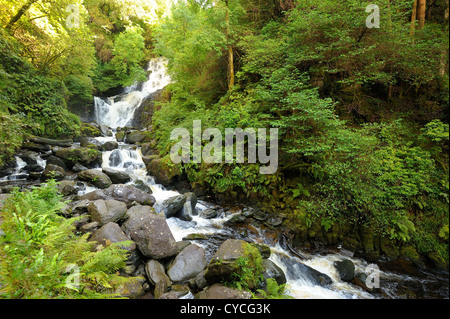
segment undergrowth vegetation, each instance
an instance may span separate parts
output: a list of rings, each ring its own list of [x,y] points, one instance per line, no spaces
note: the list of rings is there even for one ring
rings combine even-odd
[[[0,297],[5,298],[55,299],[96,298],[116,298],[121,296],[116,291],[122,286],[135,279],[120,276],[119,271],[125,266],[128,252],[122,248],[125,243],[116,243],[95,249],[97,243],[87,241],[88,234],[78,236],[74,224],[76,218],[67,219],[61,216],[61,210],[65,204],[54,180],[50,180],[47,184],[35,188],[30,191],[20,192],[17,188],[5,204],[2,212],[4,219],[2,226],[5,235],[0,238]]]

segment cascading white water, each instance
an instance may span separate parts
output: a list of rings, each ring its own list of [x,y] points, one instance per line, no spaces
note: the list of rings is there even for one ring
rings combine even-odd
[[[125,93],[118,96],[103,99],[99,97],[94,97],[95,111],[95,119],[98,124],[102,124],[114,129],[120,127],[125,127],[132,120],[136,110],[149,95],[167,86],[172,81],[166,72],[166,60],[162,58],[157,58],[150,61],[148,65],[148,72],[150,72],[148,79],[142,86],[142,90],[138,90],[138,85],[136,84],[124,89]]]

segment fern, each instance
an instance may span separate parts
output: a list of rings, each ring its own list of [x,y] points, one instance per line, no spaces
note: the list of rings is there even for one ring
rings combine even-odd
[[[93,250],[95,243],[87,241],[87,235],[79,236],[75,235],[73,223],[76,219],[66,219],[58,215],[64,203],[54,181],[26,192],[20,192],[16,189],[4,206],[4,221],[2,225],[5,235],[0,241],[0,281],[2,285],[0,289],[0,297],[11,298],[118,298],[122,297],[115,292],[120,286],[131,282],[135,279],[118,276],[118,271],[126,265],[127,251],[122,248],[124,243],[111,244],[97,251]],[[67,272],[67,265],[77,265],[78,274],[77,286],[71,286],[67,284],[71,274]]]

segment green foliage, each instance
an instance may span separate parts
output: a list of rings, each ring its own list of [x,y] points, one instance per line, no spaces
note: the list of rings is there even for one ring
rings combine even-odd
[[[256,291],[261,295],[262,299],[293,299],[293,297],[284,294],[284,293],[286,286],[285,284],[279,285],[278,285],[277,281],[273,278],[268,278],[266,282],[267,285],[265,290],[259,289]]]
[[[114,289],[131,280],[117,275],[117,271],[125,266],[127,252],[120,247],[119,243],[110,245],[98,251],[93,250],[95,243],[87,241],[87,235],[79,237],[74,232],[75,228],[73,224],[76,219],[66,219],[58,215],[65,204],[62,200],[62,196],[59,192],[55,181],[52,180],[42,186],[34,188],[30,191],[22,192],[16,189],[6,203],[3,211],[4,221],[2,225],[5,235],[0,241],[0,281],[2,285],[0,289],[0,296],[4,298],[37,298],[41,299],[80,298],[103,298],[120,297],[114,293]],[[79,268],[79,285],[67,285],[73,275],[69,270],[73,264]]]
[[[262,262],[262,258],[257,248],[251,245],[246,243],[245,246],[245,256],[238,258],[235,262],[238,267],[238,271],[232,274],[232,281],[231,285],[236,288],[240,290],[251,290],[258,286],[259,283],[264,280],[262,273],[263,269]]]

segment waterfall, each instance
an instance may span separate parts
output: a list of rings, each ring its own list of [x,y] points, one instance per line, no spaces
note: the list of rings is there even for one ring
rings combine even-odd
[[[94,97],[95,113],[95,120],[98,124],[102,124],[114,129],[127,126],[134,117],[135,112],[144,100],[152,94],[170,84],[171,80],[166,71],[166,60],[162,58],[151,59],[148,65],[147,71],[149,72],[148,80],[141,85],[136,83],[131,86],[124,88],[124,93],[116,96],[105,99],[98,97]]]

